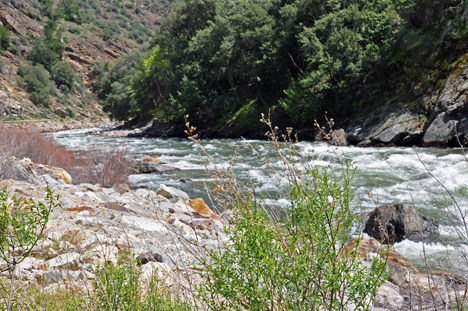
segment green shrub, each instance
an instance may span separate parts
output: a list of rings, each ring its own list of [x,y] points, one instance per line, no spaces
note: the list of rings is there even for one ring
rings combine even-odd
[[[50,213],[52,209],[58,206],[58,196],[54,196],[53,192],[48,188],[46,188],[46,203],[36,203],[33,199],[10,197],[6,187],[0,189],[0,257],[5,263],[10,274],[14,274],[16,266],[29,256],[33,248],[43,236],[44,231],[48,222]],[[11,278],[9,286],[0,280],[2,295],[8,292],[8,300],[5,305],[8,311],[14,303],[13,296],[15,292],[14,285],[14,278]]]
[[[94,293],[92,299],[97,310],[133,310],[137,311],[141,310],[178,311],[187,311],[192,309],[189,305],[179,300],[178,297],[173,297],[170,291],[161,285],[155,270],[148,285],[144,286],[140,281],[141,269],[136,266],[134,262],[120,265],[110,264],[105,264],[98,269],[96,274],[96,278],[93,284],[94,288]]]
[[[66,89],[62,89],[67,93],[72,93],[75,91],[78,79],[76,75],[74,70],[70,64],[65,62],[56,62],[51,68],[51,74],[52,78],[60,88],[65,85]]]
[[[367,310],[371,308],[375,294],[385,278],[383,274],[386,264],[382,259],[375,258],[369,266],[347,249],[346,244],[355,235],[356,211],[351,205],[352,195],[350,187],[353,170],[347,161],[339,170],[306,165],[311,159],[300,158],[293,147],[282,149],[274,139],[273,143],[284,166],[280,174],[289,181],[289,206],[284,209],[276,209],[268,205],[252,191],[248,191],[235,182],[236,178],[228,171],[226,175],[218,171],[215,192],[223,206],[228,207],[232,214],[230,218],[231,224],[227,229],[229,241],[222,247],[209,251],[204,262],[205,269],[201,274],[205,282],[200,287],[201,297],[211,310],[347,310]]]
[[[30,54],[30,58],[34,64],[42,64],[45,68],[50,69],[54,64],[60,60],[65,48],[64,44],[61,41],[61,32],[56,30],[56,22],[49,20],[47,23],[44,34],[41,38],[37,39]]]
[[[48,71],[41,65],[35,65],[33,66],[21,67],[18,71],[20,78],[18,78],[18,85],[24,89],[30,94],[31,100],[35,105],[40,106],[48,107],[51,102],[51,96],[55,94],[55,89],[53,84],[50,80],[50,76]]]
[[[11,41],[10,40],[10,36],[11,34],[9,28],[6,26],[0,26],[0,46],[1,50],[7,50],[10,46]]]

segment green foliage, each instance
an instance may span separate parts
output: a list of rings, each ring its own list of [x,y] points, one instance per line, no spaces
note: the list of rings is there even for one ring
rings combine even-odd
[[[134,262],[120,265],[110,264],[105,264],[98,269],[96,274],[96,278],[93,284],[94,290],[92,300],[97,310],[122,310],[149,311],[153,310],[168,311],[185,311],[193,309],[189,305],[184,303],[178,299],[173,297],[169,290],[161,285],[157,275],[157,271],[154,271],[146,290],[141,289],[143,284],[140,281],[141,269],[136,266]]]
[[[61,32],[57,30],[57,25],[55,21],[49,19],[46,26],[44,31],[44,35],[40,38],[38,38],[31,51],[30,58],[34,64],[42,64],[45,68],[50,69],[54,64],[60,60],[65,48],[64,44],[61,41]]]
[[[246,104],[254,103],[256,111],[274,109],[285,126],[292,122],[301,127],[312,126],[314,118],[322,118],[326,110],[336,118],[344,119],[377,102],[387,101],[390,93],[404,86],[409,88],[424,77],[423,72],[434,68],[441,56],[450,54],[450,48],[459,40],[458,49],[462,51],[464,33],[467,28],[466,4],[459,1],[398,0],[354,1],[319,0],[301,1],[257,0],[253,1],[237,0],[184,0],[156,29],[150,48],[158,53],[159,62],[148,76],[145,67],[134,71],[135,76],[115,84],[115,88],[126,88],[126,94],[117,101],[132,97],[132,108],[122,110],[120,105],[111,105],[108,110],[113,114],[118,109],[119,119],[125,120],[151,116],[162,116],[165,121],[181,122],[183,114],[191,114],[199,126],[209,126],[233,114]],[[130,27],[129,37],[138,42],[144,42],[140,23],[132,21]],[[109,11],[122,11],[120,4],[116,2],[108,7]],[[114,35],[109,28],[104,34],[109,38]],[[142,53],[140,61],[142,65],[148,56]]]
[[[69,63],[59,61],[52,66],[50,71],[52,79],[54,80],[59,88],[65,90],[65,93],[73,93],[75,90],[79,80],[75,73],[74,69],[72,67]]]
[[[7,50],[10,46],[11,41],[10,38],[11,33],[10,32],[9,28],[6,26],[0,26],[0,46],[1,50]]]
[[[55,88],[53,84],[50,80],[50,76],[48,71],[41,65],[22,67],[17,70],[20,76],[17,81],[19,86],[23,88],[30,94],[31,100],[35,105],[47,107],[51,104],[51,96],[55,94]]]
[[[129,90],[133,78],[137,70],[137,65],[139,64],[142,52],[136,51],[128,54],[123,57],[118,59],[110,68],[102,67],[96,68],[98,71],[103,72],[99,77],[94,87],[99,96],[99,100],[105,111],[110,113],[111,118],[119,120],[125,120],[129,119],[134,107]]]
[[[355,253],[355,246],[346,244],[358,231],[354,226],[360,223],[351,204],[352,196],[350,184],[354,170],[349,163],[344,163],[341,169],[322,168],[300,164],[309,162],[299,156],[292,146],[284,148],[274,140],[279,159],[284,165],[281,176],[288,176],[290,205],[284,210],[269,206],[252,192],[235,183],[235,177],[227,173],[226,177],[220,173],[215,190],[217,196],[221,196],[222,205],[231,208],[230,226],[226,229],[230,240],[223,247],[208,251],[202,276],[205,282],[199,288],[204,302],[213,310],[369,310],[378,289],[385,279],[384,271],[387,263],[381,258],[374,258],[370,264],[365,264]],[[299,158],[297,163],[291,161]]]
[[[0,242],[0,258],[4,260],[7,265],[7,269],[11,271],[15,266],[21,262],[31,253],[32,249],[42,237],[42,233],[46,227],[51,210],[58,206],[58,199],[49,188],[46,188],[46,194],[45,203],[40,202],[36,203],[32,199],[12,197],[10,198],[7,188],[3,187],[0,191],[0,233],[1,237]]]
[[[72,22],[79,24],[81,24],[82,20],[81,17],[80,8],[76,0],[62,0],[60,3],[61,10],[64,20]]]
[[[0,257],[6,264],[8,272],[13,276],[16,266],[29,256],[33,248],[43,236],[49,217],[51,211],[58,206],[58,201],[59,197],[54,195],[50,189],[46,187],[46,194],[45,203],[41,202],[36,203],[33,199],[24,198],[10,197],[7,188],[5,187],[0,190]],[[10,310],[13,304],[14,284],[12,277],[8,288],[1,280],[1,288],[4,293],[8,293],[8,300],[5,305],[7,310]]]

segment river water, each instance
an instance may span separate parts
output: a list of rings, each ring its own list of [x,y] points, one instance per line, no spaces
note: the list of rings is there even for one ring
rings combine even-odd
[[[371,212],[376,206],[384,204],[405,203],[413,206],[423,214],[436,219],[441,225],[439,238],[422,242],[405,240],[394,245],[394,249],[410,259],[417,267],[424,268],[424,252],[429,263],[434,268],[450,270],[450,265],[458,272],[468,276],[468,264],[461,254],[468,251],[468,247],[457,238],[456,228],[463,228],[458,212],[451,197],[452,194],[463,213],[468,212],[468,162],[461,149],[439,149],[390,147],[386,148],[330,147],[326,143],[308,142],[299,142],[294,145],[297,151],[316,165],[336,167],[341,165],[339,159],[345,157],[352,162],[356,169],[352,184],[355,196],[353,203],[364,212]],[[163,162],[180,169],[163,175],[154,174],[132,175],[130,181],[133,187],[157,187],[162,183],[182,189],[192,197],[201,197],[207,199],[205,187],[211,187],[212,177],[205,169],[206,157],[200,153],[200,145],[212,158],[211,162],[222,168],[230,166],[243,182],[250,181],[259,193],[269,193],[271,204],[286,205],[286,183],[271,177],[272,171],[269,166],[281,170],[281,162],[268,141],[224,139],[204,140],[198,145],[188,139],[137,138],[120,138],[92,135],[88,133],[94,129],[57,132],[53,135],[59,143],[72,150],[84,150],[94,147],[110,150],[125,149],[131,158],[142,158],[147,155],[160,155]],[[447,211],[452,211],[456,216],[451,221]]]

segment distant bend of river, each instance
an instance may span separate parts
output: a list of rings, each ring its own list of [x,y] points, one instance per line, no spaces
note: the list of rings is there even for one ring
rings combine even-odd
[[[299,153],[310,158],[315,157],[314,164],[321,166],[339,166],[336,152],[343,155],[352,162],[356,170],[352,184],[355,196],[353,203],[365,212],[371,212],[377,205],[400,203],[409,204],[425,215],[433,218],[441,224],[440,237],[425,243],[425,253],[430,264],[437,268],[448,270],[447,252],[451,255],[451,262],[456,272],[468,275],[468,263],[460,257],[460,252],[468,252],[468,246],[460,243],[454,226],[447,215],[447,209],[453,209],[453,203],[447,192],[428,172],[429,170],[453,195],[464,213],[468,211],[468,163],[461,149],[440,149],[391,147],[375,148],[341,147],[337,149],[321,142],[300,142],[294,145]],[[83,129],[58,132],[53,134],[58,143],[72,150],[85,150],[96,146],[106,150],[125,149],[131,158],[142,158],[148,155],[159,155],[162,162],[179,169],[162,175],[155,174],[131,175],[130,182],[133,187],[157,187],[161,183],[184,190],[192,197],[206,197],[205,185],[210,185],[212,178],[205,171],[205,162],[200,153],[199,147],[192,141],[185,139],[147,138],[121,138],[93,135],[89,134],[93,129]],[[259,193],[270,193],[271,197],[275,198],[273,204],[288,204],[284,193],[280,190],[285,188],[272,180],[267,165],[258,155],[272,160],[272,165],[280,167],[281,163],[276,156],[269,141],[230,139],[208,139],[199,143],[221,167],[228,167],[234,153],[236,161],[233,169],[240,177],[240,181],[247,174]],[[406,240],[394,245],[394,249],[410,259],[418,268],[424,268],[422,242]],[[259,154],[252,150],[253,146]]]

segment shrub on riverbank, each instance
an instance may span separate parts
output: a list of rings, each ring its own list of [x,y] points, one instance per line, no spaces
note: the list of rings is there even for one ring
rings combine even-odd
[[[107,152],[96,147],[87,152],[70,151],[57,144],[52,137],[46,136],[38,132],[31,129],[18,126],[12,126],[0,125],[0,179],[15,178],[11,173],[12,168],[5,156],[8,155],[22,159],[27,158],[36,163],[63,168],[72,176],[74,183],[90,183],[94,184],[98,183],[106,187],[111,187],[128,183],[128,176],[132,173],[130,161],[126,157],[125,152],[116,150]]]
[[[231,225],[226,228],[229,238],[228,242],[209,252],[202,262],[206,269],[201,273],[204,282],[200,287],[200,297],[210,310],[331,310],[367,310],[371,308],[378,289],[385,279],[386,261],[377,255],[370,263],[365,263],[356,255],[357,249],[347,250],[345,244],[360,233],[357,210],[351,206],[352,196],[350,185],[354,169],[344,158],[341,168],[322,168],[313,164],[313,158],[302,157],[284,135],[286,142],[279,142],[274,129],[270,127],[271,131],[270,138],[276,151],[275,159],[264,159],[266,163],[280,161],[283,165],[282,170],[272,173],[271,182],[280,184],[280,180],[287,179],[284,191],[289,192],[287,207],[271,205],[267,195],[263,198],[250,186],[239,184],[229,168],[225,170],[215,170],[216,184],[214,196],[222,207],[229,210]]]

